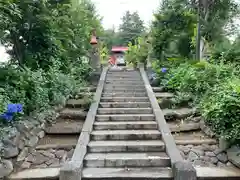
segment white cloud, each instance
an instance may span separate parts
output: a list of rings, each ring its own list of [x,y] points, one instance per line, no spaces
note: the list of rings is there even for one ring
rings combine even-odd
[[[106,28],[112,28],[114,25],[116,29],[117,28],[121,22],[121,19],[125,12],[128,10],[131,12],[137,11],[139,14],[142,20],[144,20],[145,24],[145,25],[149,25],[153,17],[153,12],[159,7],[160,1],[161,0],[92,0],[95,4],[99,14],[104,17],[102,22],[105,29]]]

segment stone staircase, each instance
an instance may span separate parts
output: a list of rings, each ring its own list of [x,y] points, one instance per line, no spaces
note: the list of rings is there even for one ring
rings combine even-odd
[[[159,106],[159,103],[154,93],[157,89],[150,86],[146,73],[142,67],[139,71],[126,69],[120,70],[104,68],[100,78],[93,102],[88,113],[76,146],[72,159],[61,167],[59,178],[61,180],[95,180],[99,179],[120,180],[131,180],[135,179],[140,180],[153,179],[176,180],[210,180],[229,179],[234,180],[240,178],[240,172],[235,170],[207,167],[194,167],[192,163],[184,160],[176,144],[181,144],[183,140],[174,139],[172,132],[177,131],[175,126],[167,123],[174,116],[166,110],[162,111]],[[185,117],[185,111],[178,111],[176,118],[180,118]],[[159,90],[161,96],[169,98],[167,93],[163,93]]]
[[[172,179],[171,170],[171,161],[165,150],[165,145],[161,137],[152,107],[146,92],[145,86],[140,74],[138,71],[108,71],[104,87],[93,128],[88,146],[88,151],[84,159],[84,165],[82,173],[82,179],[116,179],[120,178],[143,179]]]

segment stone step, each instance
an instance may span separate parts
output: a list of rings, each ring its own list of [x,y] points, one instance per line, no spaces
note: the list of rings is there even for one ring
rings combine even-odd
[[[133,72],[138,72],[139,74],[139,71],[135,69],[131,68],[131,69],[128,67],[122,65],[124,64],[119,64],[121,65],[113,68],[110,68],[108,72],[113,72],[114,74],[114,72],[118,73]]]
[[[128,73],[123,71],[124,72],[108,72],[107,75],[117,75],[122,76],[120,75],[125,76],[129,74],[137,74],[139,77],[140,75],[141,77],[140,72],[132,72]]]
[[[159,92],[155,93],[156,98],[173,98],[174,96],[174,94],[173,93],[163,92]]]
[[[160,98],[162,99],[157,99],[159,105],[161,109],[172,109],[173,108],[175,103],[173,98]]]
[[[80,133],[83,126],[84,121],[70,121],[66,120],[66,121],[61,120],[59,121],[58,121],[50,126],[46,127],[45,129],[45,133],[48,134],[78,134]]]
[[[85,120],[86,116],[87,116],[87,112],[81,109],[73,108],[75,109],[70,108],[67,108],[63,109],[60,113],[60,118],[66,119],[64,118],[71,119]]]
[[[113,69],[109,69],[108,73],[109,72],[138,72],[139,74],[139,71],[135,69],[131,68],[124,66],[126,67],[122,67],[117,69],[118,68]]]
[[[132,140],[134,141],[128,140],[124,141],[118,140],[120,141],[90,141],[88,145],[89,152],[161,152],[165,151],[165,145],[163,141],[159,140],[138,140],[140,141]]]
[[[122,130],[126,129],[127,130],[134,129],[138,130],[139,129],[149,129],[156,130],[158,127],[157,123],[154,121],[118,121],[114,122],[110,121],[106,121],[104,122],[95,122],[94,125],[94,129],[97,130]]]
[[[166,120],[171,120],[182,119],[192,116],[196,115],[196,109],[192,108],[194,109],[188,108],[180,108],[178,109],[164,109],[162,110],[164,114]]]
[[[46,135],[44,138],[40,139],[37,146],[36,145],[36,149],[43,149],[41,150],[48,149],[70,149],[76,146],[79,136],[80,135]]]
[[[98,114],[141,114],[141,113],[145,114],[149,114],[153,113],[153,112],[152,108],[98,108]]]
[[[101,100],[101,102],[149,102],[149,98],[147,97],[102,97]]]
[[[129,102],[131,103],[127,102],[100,102],[100,106],[98,107],[103,108],[150,108],[151,106],[150,102]]]
[[[216,145],[217,143],[218,142],[214,139],[210,139],[210,138],[208,139],[191,139],[187,140],[179,139],[175,139],[175,143],[178,145],[190,145],[188,144],[192,145],[196,145],[194,146],[206,144],[209,145]]]
[[[170,167],[171,163],[169,158],[166,153],[162,152],[157,153],[155,152],[142,153],[138,152],[134,152],[128,153],[130,152],[124,153],[89,153],[85,156],[84,163],[86,167]]]
[[[217,140],[209,137],[203,132],[199,130],[196,131],[182,132],[177,132],[173,133],[173,136],[177,145],[189,145],[187,144],[195,145],[210,144],[212,145],[217,144]]]
[[[127,78],[123,79],[119,79],[121,78],[115,79],[108,79],[110,78],[106,79],[105,83],[109,84],[114,83],[122,84],[120,83],[129,84],[133,83],[136,84],[144,84],[143,80],[141,78],[137,79],[136,78],[134,79],[125,79]]]
[[[82,172],[82,177],[84,180],[97,179],[101,180],[105,179],[112,180],[121,180],[125,179],[128,180],[171,180],[173,179],[172,175],[172,171],[171,168],[164,168],[156,167],[148,168],[144,167],[146,168],[84,168]]]
[[[178,124],[170,123],[168,124],[170,129],[171,129],[171,132],[184,132],[189,131],[200,130],[200,123],[182,123]]]
[[[118,92],[123,93],[133,93],[146,92],[146,90],[147,89],[143,88],[138,89],[140,88],[133,89],[135,88],[126,88],[122,87],[119,87],[115,88],[104,88],[103,91],[105,93],[110,93],[115,92],[120,93]]]
[[[240,172],[239,168],[231,167],[195,167],[197,173],[198,179],[199,180],[239,180],[240,178]]]
[[[135,89],[140,88],[145,89],[145,85],[141,84],[143,85],[137,84],[121,84],[115,83],[117,84],[106,84],[105,83],[104,88],[119,88],[132,89],[137,88]]]
[[[159,140],[161,137],[161,133],[157,130],[93,130],[91,134],[92,140]]]
[[[142,79],[140,75],[139,74],[135,74],[129,75],[128,74],[124,75],[118,75],[114,74],[112,75],[107,75],[106,79]]]
[[[123,80],[119,79],[121,80],[107,80],[106,79],[105,84],[134,84],[139,85],[139,84],[143,85],[145,83],[141,80],[133,80],[129,81],[131,80],[125,81],[127,80]]]
[[[141,93],[135,92],[130,92],[126,93],[118,92],[109,92],[107,93],[105,92],[101,95],[104,97],[147,97],[147,93],[145,92],[139,92]]]
[[[111,114],[107,115],[96,115],[96,120],[99,121],[141,121],[139,120],[151,121],[155,120],[155,116],[152,114]]]
[[[106,84],[125,84],[130,85],[128,84],[132,85],[130,84],[140,85],[144,85],[144,82],[140,79],[128,79],[124,78],[126,79],[110,79],[105,81]]]
[[[92,87],[82,87],[78,90],[81,92],[83,91],[88,92],[95,92],[96,91],[96,87],[94,86],[90,86]]]
[[[138,71],[130,70],[132,71],[119,70],[116,70],[112,71],[108,71],[107,75],[123,75],[132,74],[136,74],[140,75],[140,72]]]
[[[132,77],[128,77],[116,78],[108,77],[107,79],[106,77],[106,82],[109,82],[107,81],[112,82],[118,81],[127,82],[136,82],[140,81],[143,82],[141,77],[134,77],[136,78]]]
[[[24,171],[16,172],[12,173],[8,178],[7,176],[7,180],[49,180],[58,180],[59,178],[59,173],[60,169],[59,167],[57,168],[44,168],[28,169],[22,170]]]
[[[152,87],[153,92],[157,93],[158,92],[163,92],[164,90],[164,88],[162,87]]]
[[[88,99],[69,99],[66,103],[66,107],[71,108],[85,108],[89,106],[91,101]]]

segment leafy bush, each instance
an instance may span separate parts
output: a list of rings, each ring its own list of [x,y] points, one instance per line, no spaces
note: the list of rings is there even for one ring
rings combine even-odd
[[[46,79],[42,70],[36,71],[31,71],[31,70],[27,68],[21,69],[17,69],[9,68],[7,69],[6,70],[7,74],[6,72],[4,79],[1,79],[1,82],[4,82],[4,85],[7,93],[6,94],[9,99],[12,103],[20,103],[24,105],[24,110],[27,114],[32,111],[39,110],[47,107],[49,103],[48,94],[48,90],[46,87]]]
[[[200,62],[195,64],[187,63],[182,64],[176,68],[172,69],[170,69],[170,71],[163,82],[163,85],[172,90],[177,91],[188,93],[195,97],[195,100],[199,100],[199,98],[201,98],[203,94],[205,94],[207,90],[222,82],[225,78],[230,77],[235,73],[234,68],[230,66],[227,65],[211,64],[205,61]]]
[[[4,65],[0,64],[0,114],[5,112],[8,104],[22,104],[24,112],[27,116],[33,112],[37,112],[45,110],[51,105],[55,105],[63,102],[68,95],[78,92],[80,87],[86,85],[86,82],[91,74],[92,69],[88,64],[84,62],[84,57],[88,57],[88,53],[91,46],[89,42],[90,36],[94,28],[98,34],[102,29],[99,18],[91,1],[87,0],[75,1],[47,1],[43,0],[35,1],[11,1],[7,0],[0,3],[0,16],[2,20],[0,23],[0,42],[7,47],[11,46],[8,50],[10,57],[10,61]]]
[[[5,93],[5,89],[1,88],[0,89],[0,114],[2,114],[5,110],[6,107],[9,102],[9,99],[6,92]]]
[[[136,67],[138,63],[142,63],[146,65],[147,61],[148,53],[148,46],[145,38],[139,37],[135,42],[135,44],[129,43],[128,48],[128,50],[125,57],[126,57],[126,59],[127,63],[133,65],[135,67]]]
[[[201,102],[202,114],[205,118],[207,123],[217,135],[221,136],[226,139],[233,141],[240,140],[240,81],[239,77],[234,79],[228,79],[228,81],[223,83],[218,86],[216,86],[210,90],[206,93]]]
[[[232,65],[224,64],[213,64],[203,61],[196,63],[189,61],[174,67],[170,68],[166,75],[164,75],[161,83],[168,89],[176,93],[176,103],[180,104],[187,101],[191,103],[196,106],[200,107],[202,114],[206,120],[206,122],[217,135],[229,140],[236,142],[240,136],[240,82],[238,69],[234,68]]]

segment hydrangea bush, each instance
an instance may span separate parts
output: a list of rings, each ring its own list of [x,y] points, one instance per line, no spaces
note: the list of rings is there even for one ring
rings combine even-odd
[[[218,64],[213,64],[203,61],[196,63],[189,62],[182,63],[182,64],[178,66],[169,67],[168,70],[161,68],[158,69],[158,76],[162,76],[161,85],[170,90],[176,93],[176,99],[180,102],[187,101],[194,106],[199,107],[206,122],[216,134],[217,136],[222,137],[230,141],[235,143],[239,141],[240,137],[240,125],[239,121],[240,107],[240,82],[239,73],[236,68],[230,65]]]
[[[14,119],[15,116],[21,113],[23,113],[23,108],[22,104],[8,104],[7,106],[7,110],[2,114],[0,115],[0,119],[4,121],[9,123],[10,122]]]

